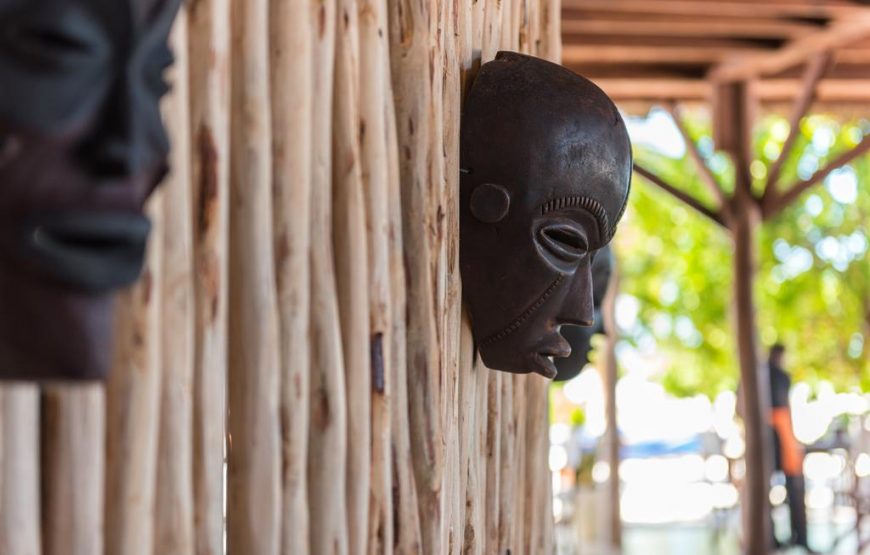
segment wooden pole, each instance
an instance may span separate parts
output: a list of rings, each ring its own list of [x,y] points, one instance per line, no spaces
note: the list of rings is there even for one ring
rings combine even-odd
[[[397,116],[393,101],[392,84],[388,82],[387,105],[388,182],[389,254],[390,258],[391,314],[389,369],[389,379],[391,386],[391,437],[394,517],[394,552],[398,555],[412,555],[422,552],[422,535],[411,449],[410,429],[408,425],[409,403],[407,371],[408,366],[407,349],[407,284],[404,258],[402,189],[400,178],[400,154],[398,140]]]
[[[314,54],[313,21],[309,16],[310,4],[293,0],[273,0],[270,4],[271,73],[273,146],[274,236],[277,290],[280,325],[281,411],[283,450],[281,534],[282,554],[310,553],[307,472],[310,401],[309,396],[309,298],[310,278],[309,259],[312,164],[312,130],[314,98]]]
[[[440,147],[440,129],[432,129],[433,122],[441,122],[440,112],[435,111],[441,103],[441,96],[432,93],[430,69],[434,64],[430,50],[431,33],[430,18],[437,19],[426,3],[408,0],[400,0],[390,5],[391,61],[400,157],[403,240],[407,278],[407,367],[409,426],[424,552],[440,553],[441,509],[440,491],[443,468],[443,447],[440,415],[441,367],[436,306],[441,306],[434,271],[438,267],[437,230],[437,210],[431,206],[432,198],[439,198],[443,185],[437,155],[433,167],[428,163],[433,157],[433,145]]]
[[[500,463],[502,434],[501,417],[503,396],[501,392],[502,388],[502,382],[508,378],[501,373],[489,370],[478,360],[475,366],[488,373],[486,381],[487,392],[486,419],[486,439],[485,450],[486,478],[485,489],[486,493],[485,512],[485,553],[499,552],[499,528],[501,520],[501,474],[504,469]]]
[[[315,35],[315,70],[312,149],[313,173],[311,200],[310,270],[311,288],[310,324],[311,328],[310,414],[308,472],[311,552],[344,554],[348,551],[346,493],[347,422],[345,377],[332,239],[332,164],[333,95],[337,9],[334,0],[315,0],[311,5],[312,10],[309,16],[318,31]],[[330,515],[325,519],[314,515]]]
[[[165,121],[173,146],[170,155],[171,172],[163,185],[163,225],[160,236],[154,238],[163,242],[161,328],[161,364],[162,368],[160,422],[157,470],[155,520],[155,552],[168,555],[184,555],[194,552],[193,479],[193,415],[194,359],[193,334],[194,320],[191,182],[187,48],[187,28],[186,12],[182,9],[173,29],[171,43],[177,57],[172,69],[174,89],[164,102]]]
[[[390,157],[387,110],[392,110],[392,102],[386,99],[390,91],[387,3],[383,0],[359,0],[360,74],[366,78],[359,80],[360,110],[359,138],[361,151],[363,192],[365,200],[367,230],[369,327],[369,355],[366,360],[371,380],[371,482],[368,509],[368,554],[391,552],[394,544],[393,501],[393,474],[391,465],[392,355],[391,311],[390,232]]]
[[[734,320],[743,395],[746,442],[746,477],[743,498],[744,547],[746,555],[767,555],[772,537],[769,515],[769,482],[771,463],[770,441],[765,422],[770,402],[768,374],[759,364],[753,293],[753,284],[756,271],[755,248],[756,233],[760,219],[760,207],[751,190],[751,136],[753,111],[750,84],[738,82],[720,86],[729,88],[721,96],[729,101],[721,106],[729,111],[732,131],[726,135],[735,138],[736,142],[730,150],[735,166],[735,191],[732,210],[733,220],[730,226],[734,244],[733,262],[734,266]]]
[[[444,0],[442,65],[442,96],[443,134],[440,152],[443,165],[444,185],[439,206],[444,216],[441,221],[443,267],[439,270],[444,277],[444,299],[441,340],[443,352],[442,362],[444,370],[442,399],[444,415],[443,426],[446,445],[454,447],[445,450],[445,467],[443,477],[445,523],[442,534],[442,544],[457,552],[461,547],[464,530],[465,493],[464,488],[467,477],[462,476],[460,412],[470,412],[474,397],[470,396],[464,403],[460,401],[460,374],[470,372],[470,366],[462,367],[460,363],[462,314],[459,263],[459,147],[462,92],[462,78],[465,68],[460,41],[460,3],[456,0]]]
[[[142,276],[134,286],[118,295],[116,302],[115,350],[112,368],[106,387],[106,470],[105,493],[105,551],[110,554],[151,555],[154,545],[154,508],[160,397],[160,313],[162,290],[162,251],[160,210],[163,191],[159,191],[151,198],[149,211],[153,225],[148,257]]]
[[[622,529],[620,500],[621,494],[619,469],[621,460],[620,453],[621,442],[619,437],[617,397],[616,392],[618,373],[616,354],[616,343],[618,339],[618,330],[616,324],[616,301],[619,291],[619,280],[618,269],[614,269],[602,306],[602,316],[606,335],[602,360],[606,399],[606,412],[607,430],[605,438],[605,456],[610,469],[610,475],[607,485],[607,538],[611,549],[620,550],[622,543]]]
[[[42,499],[43,503],[42,522],[43,552],[48,554],[69,555],[99,555],[103,553],[103,511],[105,447],[105,397],[102,383],[71,386],[50,386],[45,388],[42,400]]]
[[[35,385],[8,384],[0,388],[0,553],[7,555],[38,555],[42,552],[40,522],[39,441],[39,391]]]
[[[352,554],[365,553],[368,533],[368,515],[371,460],[371,378],[367,236],[360,152],[358,0],[337,0],[337,12],[332,139],[333,143],[333,205],[332,226],[335,255],[335,267],[344,362],[347,411],[347,425],[346,504],[348,516],[348,549]]]
[[[229,150],[230,80],[229,70],[230,24],[230,0],[199,0],[188,5],[190,128],[192,144],[191,155],[191,192],[194,213],[193,244],[195,311],[194,344],[193,439],[194,517],[195,551],[198,555],[218,555],[224,551],[224,473],[226,426],[228,271]]]
[[[269,6],[267,0],[240,0],[232,4],[231,177],[230,182],[229,400],[228,499],[228,548],[230,553],[277,554],[280,549],[281,461],[281,438],[279,412],[280,386],[277,305],[272,237],[272,155],[269,71]]]

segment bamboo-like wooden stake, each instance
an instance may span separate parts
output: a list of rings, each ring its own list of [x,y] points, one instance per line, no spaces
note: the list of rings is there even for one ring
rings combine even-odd
[[[460,368],[462,311],[459,266],[459,210],[458,201],[459,179],[459,143],[462,91],[461,80],[465,67],[459,38],[460,24],[460,2],[456,0],[445,0],[443,11],[443,104],[443,142],[440,153],[443,160],[444,187],[441,203],[443,234],[442,248],[444,261],[441,271],[445,280],[444,302],[441,339],[443,353],[444,383],[442,398],[444,406],[444,440],[449,447],[445,452],[445,470],[443,476],[445,499],[445,523],[443,537],[450,552],[459,553],[462,548],[465,523],[465,489],[467,478],[462,476],[460,412],[471,412],[473,395],[461,404],[459,390],[461,372],[468,373],[471,368]]]
[[[116,342],[112,369],[107,383],[106,403],[105,552],[111,554],[152,555],[154,543],[154,491],[156,474],[160,395],[160,312],[162,284],[162,251],[160,210],[163,191],[158,191],[151,199],[149,209],[153,225],[147,263],[142,275],[136,285],[119,294],[116,304]]]
[[[42,405],[42,478],[43,492],[42,533],[44,554],[101,555],[103,551],[103,509],[105,446],[105,396],[102,384],[71,386],[49,386],[44,391]]]
[[[478,0],[485,6],[481,32],[481,55],[483,63],[492,60],[500,49],[503,24],[503,2],[498,0]]]
[[[410,428],[408,424],[409,404],[407,373],[407,306],[406,275],[404,259],[402,190],[400,179],[400,156],[398,140],[397,116],[393,101],[393,86],[388,82],[387,104],[388,190],[389,245],[391,296],[391,313],[389,375],[391,390],[391,408],[390,412],[394,515],[394,552],[398,555],[414,555],[422,551],[422,535],[411,451]]]
[[[306,473],[308,450],[309,406],[309,262],[312,131],[312,109],[314,105],[313,28],[309,3],[292,0],[272,0],[270,16],[273,147],[274,233],[281,340],[282,429],[283,443],[282,554],[310,553],[308,499]]]
[[[523,545],[526,529],[529,523],[529,515],[530,501],[526,497],[526,483],[529,479],[528,473],[530,472],[529,463],[533,448],[527,438],[527,416],[531,408],[529,404],[529,395],[534,389],[533,379],[538,379],[535,375],[512,376],[514,381],[513,392],[513,405],[511,413],[502,416],[511,419],[515,433],[514,448],[511,456],[515,463],[512,485],[513,504],[510,543],[512,551],[523,552]]]
[[[467,554],[483,554],[485,545],[485,523],[484,512],[485,508],[486,464],[485,449],[487,416],[486,409],[487,369],[474,365],[475,359],[474,344],[467,315],[464,316],[461,324],[459,378],[459,389],[461,457],[460,474],[462,485],[460,493],[463,501],[462,529],[463,539],[461,545],[461,552]]]
[[[193,420],[194,510],[194,529],[197,555],[218,555],[224,552],[224,461],[226,430],[228,263],[228,228],[230,77],[229,73],[230,7],[229,0],[201,0],[188,4],[189,79],[192,183],[194,215],[194,259],[195,301]]]
[[[616,356],[616,343],[618,339],[618,332],[616,324],[616,301],[619,291],[619,275],[617,267],[612,276],[602,304],[602,316],[606,339],[601,359],[603,384],[605,384],[606,420],[608,427],[605,438],[604,448],[608,465],[611,470],[607,488],[608,493],[606,523],[607,540],[610,547],[617,550],[621,547],[622,537],[622,528],[620,502],[620,478],[619,474],[620,456],[620,440],[618,432],[617,393],[618,366]]]
[[[332,140],[333,83],[336,29],[336,3],[332,0],[314,0],[310,16],[317,33],[315,37],[315,101],[313,111],[313,175],[311,201],[311,231],[310,254],[311,288],[311,405],[309,437],[308,471],[311,553],[344,553],[348,552],[346,494],[347,417],[343,355],[336,292],[336,281],[332,237]]]
[[[39,433],[39,391],[35,385],[3,385],[0,389],[0,553],[7,555],[39,555],[42,551],[40,532]]]
[[[155,516],[155,553],[185,555],[194,552],[193,479],[193,393],[194,371],[193,330],[194,325],[193,268],[190,149],[186,14],[183,8],[177,19],[170,40],[177,57],[172,69],[173,92],[164,101],[165,120],[172,145],[170,156],[171,171],[163,186],[163,225],[160,237],[154,239],[163,241],[161,328],[161,387],[160,432],[158,451]]]
[[[485,511],[486,522],[485,553],[499,552],[499,526],[501,518],[501,477],[502,467],[500,458],[501,450],[502,429],[500,418],[502,411],[502,382],[505,377],[502,373],[490,371],[478,360],[475,366],[488,371],[487,386],[486,439],[486,483],[485,487],[486,495]]]
[[[269,0],[240,0],[232,4],[231,178],[230,188],[229,401],[228,548],[230,553],[277,554],[280,550],[281,459],[281,438],[279,412],[280,385],[277,306],[272,238],[272,174],[269,66]]]
[[[391,298],[389,195],[390,163],[387,110],[392,110],[392,101],[386,101],[389,90],[389,46],[387,40],[387,6],[385,0],[359,0],[360,75],[366,77],[360,80],[360,135],[363,183],[366,206],[369,302],[369,364],[371,380],[371,480],[369,504],[368,551],[371,555],[390,552],[394,546],[392,490],[391,445],[392,336],[391,329]]]
[[[542,8],[541,22],[543,29],[541,32],[543,45],[540,52],[540,56],[550,61],[561,64],[562,54],[561,25],[561,0],[541,0]]]
[[[360,153],[358,0],[337,0],[337,12],[332,139],[333,145],[333,213],[332,224],[335,255],[335,266],[345,372],[348,451],[346,470],[346,504],[348,516],[348,547],[351,554],[365,553],[368,534],[368,514],[371,459],[371,380],[367,235]]]
[[[501,405],[498,419],[500,427],[499,480],[499,499],[498,552],[503,553],[512,549],[512,543],[514,536],[514,529],[517,524],[514,517],[516,500],[515,491],[518,462],[515,457],[517,447],[516,438],[517,431],[514,419],[514,390],[517,383],[515,375],[504,375],[501,384]]]
[[[548,402],[547,395],[550,382],[537,376],[530,376],[527,392],[526,429],[527,438],[525,442],[526,453],[525,486],[521,495],[526,505],[523,539],[520,550],[526,553],[546,553],[546,520],[553,520],[550,493],[551,474],[548,463],[549,446],[548,419]]]
[[[433,61],[430,45],[429,4],[408,0],[391,3],[390,24],[392,71],[401,166],[403,242],[406,262],[408,315],[407,328],[407,367],[409,423],[424,552],[440,553],[441,511],[440,491],[443,472],[443,444],[440,415],[441,367],[436,306],[440,306],[435,273],[440,250],[433,248],[437,233],[430,199],[440,196],[442,174],[433,175],[432,170],[438,170],[439,162],[430,167],[433,145],[440,147],[440,116],[434,117],[435,107],[441,103],[441,94],[433,95],[429,69]],[[433,122],[439,122],[436,129],[432,129]]]

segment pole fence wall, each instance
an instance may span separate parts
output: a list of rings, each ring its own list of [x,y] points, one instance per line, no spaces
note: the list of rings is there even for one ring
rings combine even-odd
[[[172,171],[148,207],[155,223],[143,278],[117,297],[113,371],[106,384],[0,386],[0,555],[333,554],[551,554],[554,540],[548,448],[547,382],[538,376],[518,376],[488,370],[475,355],[469,324],[462,308],[459,269],[459,133],[463,93],[477,68],[504,48],[560,61],[559,0],[199,0],[185,3],[172,36],[176,59],[164,112],[173,146]]]

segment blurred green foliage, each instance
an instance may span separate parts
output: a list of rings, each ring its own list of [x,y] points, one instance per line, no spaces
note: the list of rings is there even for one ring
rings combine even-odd
[[[832,382],[837,389],[870,389],[870,156],[863,156],[809,191],[760,230],[757,244],[758,272],[755,284],[758,331],[762,347],[781,341],[787,346],[787,365],[796,380]],[[702,393],[712,396],[724,389],[736,389],[738,373],[731,318],[732,278],[731,241],[726,231],[636,175],[632,196],[616,242],[623,299],[637,313],[621,331],[623,337],[642,353],[655,351],[665,355],[661,380],[669,391],[680,396]],[[803,120],[799,140],[779,179],[780,190],[808,176],[870,132],[870,120],[843,123],[832,117],[812,116]],[[649,147],[635,146],[635,159],[671,182],[712,205],[712,197],[701,182],[691,158],[673,159]],[[756,160],[751,169],[759,193],[788,133],[788,122],[778,116],[766,116],[755,133]],[[733,172],[728,156],[712,151],[709,120],[702,114],[693,114],[686,124],[725,189],[733,189]]]

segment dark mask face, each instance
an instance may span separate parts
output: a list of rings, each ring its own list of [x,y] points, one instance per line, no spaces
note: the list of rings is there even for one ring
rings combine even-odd
[[[571,352],[568,343],[557,331],[562,324],[589,326],[594,322],[591,269],[594,252],[609,242],[626,204],[631,174],[631,149],[625,125],[611,100],[591,82],[553,63],[513,53],[500,53],[495,61],[483,65],[466,100],[461,133],[461,265],[464,295],[471,313],[473,333],[483,361],[490,368],[519,373],[536,372],[552,379],[557,373],[550,356],[565,357]]]
[[[105,372],[111,352],[111,291],[134,281],[141,271],[150,224],[143,213],[144,203],[166,171],[168,141],[160,118],[159,101],[167,90],[162,74],[172,60],[167,41],[179,0],[0,0],[0,149],[0,378],[97,377]]]
[[[589,356],[592,349],[592,337],[597,334],[605,334],[601,309],[604,297],[610,282],[614,262],[610,246],[608,245],[595,252],[591,270],[593,295],[594,323],[591,327],[586,327],[571,325],[563,325],[558,332],[569,342],[571,350],[570,357],[553,359],[558,372],[555,381],[567,381],[577,376],[589,362]]]

